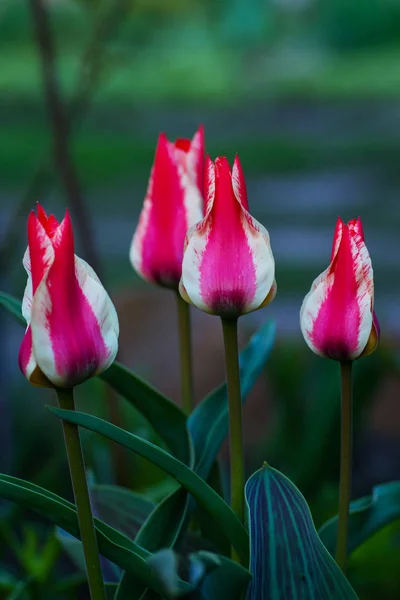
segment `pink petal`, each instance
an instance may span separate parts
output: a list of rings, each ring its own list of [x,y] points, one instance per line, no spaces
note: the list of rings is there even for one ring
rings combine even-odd
[[[355,220],[346,225],[339,219],[335,231],[331,265],[314,281],[309,293],[304,300],[300,315],[302,332],[308,345],[318,354],[338,360],[352,360],[360,356],[367,344],[371,333],[372,319],[373,288],[371,263],[368,252],[359,233],[359,225]]]
[[[99,320],[83,291],[80,280],[76,277],[73,233],[68,210],[53,239],[54,251],[54,262],[34,295],[31,322],[34,355],[41,370],[54,385],[62,387],[72,387],[97,373],[104,364],[108,364],[110,359],[110,350],[106,347]]]
[[[206,194],[207,210],[205,218],[188,232],[182,272],[181,293],[197,306],[207,312],[224,316],[236,316],[259,308],[268,295],[274,282],[274,263],[269,241],[268,232],[250,216],[234,193],[232,175],[226,158],[216,158],[215,165],[207,157],[207,181]],[[243,184],[239,190],[243,194]]]
[[[192,149],[186,154],[167,140],[165,134],[160,134],[153,167],[145,200],[139,223],[132,242],[130,256],[132,264],[141,276],[148,280],[165,286],[177,288],[180,280],[182,264],[184,239],[188,228],[202,218],[202,197],[195,183],[188,172],[187,163]]]

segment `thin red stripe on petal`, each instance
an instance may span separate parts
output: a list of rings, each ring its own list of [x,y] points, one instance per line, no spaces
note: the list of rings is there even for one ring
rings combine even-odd
[[[28,218],[28,238],[29,256],[24,263],[27,270],[30,268],[32,279],[32,292],[34,296],[36,290],[53,260],[54,254],[51,241],[39,220],[32,210]]]
[[[235,158],[232,171],[232,183],[234,192],[237,199],[241,204],[245,210],[249,211],[249,206],[245,181],[243,172],[238,154]]]

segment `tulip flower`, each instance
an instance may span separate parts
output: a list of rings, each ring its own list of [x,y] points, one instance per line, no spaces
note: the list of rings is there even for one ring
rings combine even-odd
[[[201,126],[192,139],[179,139],[171,143],[163,132],[159,137],[154,162],[143,207],[131,245],[130,256],[131,263],[139,275],[146,280],[169,288],[178,289],[181,273],[184,241],[187,230],[203,217],[203,200],[204,136],[203,129]]]
[[[379,326],[374,311],[374,295],[373,272],[370,257],[365,243],[361,220],[357,219],[352,220],[346,225],[339,217],[335,231],[330,265],[313,283],[310,291],[305,298],[300,313],[301,328],[305,341],[316,354],[338,360],[353,360],[369,354],[376,348],[379,336]]]
[[[238,156],[236,156],[231,173],[228,160],[224,157],[216,158],[215,165],[207,156],[206,175],[206,213],[204,219],[192,227],[187,234],[185,244],[180,291],[183,298],[208,313],[228,318],[236,318],[241,315],[256,310],[269,303],[276,294],[275,267],[268,231],[250,215],[244,177]]]
[[[22,305],[22,311],[28,325],[19,353],[19,365],[26,378],[33,384],[51,387],[70,388],[100,373],[109,367],[114,360],[117,352],[119,328],[117,314],[109,297],[92,268],[74,254],[74,242],[72,226],[68,210],[60,224],[53,215],[48,216],[38,203],[37,215],[32,211],[28,220],[28,246],[23,261],[28,277]]]
[[[310,291],[305,298],[300,313],[301,330],[307,344],[316,354],[340,361],[341,387],[341,452],[336,560],[342,570],[346,572],[347,560],[349,508],[351,489],[352,437],[352,367],[353,361],[374,351],[377,345],[379,336],[379,326],[374,311],[374,295],[373,272],[370,257],[366,246],[360,218],[351,220],[346,224],[339,218],[336,225],[330,263],[328,267],[313,283]]]
[[[244,177],[238,156],[235,157],[232,172],[226,157],[218,157],[214,163],[207,157],[206,170],[205,217],[188,231],[186,238],[180,286],[180,292],[183,299],[204,311],[221,317],[224,340],[229,412],[231,487],[231,505],[239,519],[244,522],[244,475],[241,396],[238,354],[237,323],[239,316],[262,307],[269,303],[276,293],[275,266],[267,230],[250,215]],[[232,558],[240,559],[232,548]]]

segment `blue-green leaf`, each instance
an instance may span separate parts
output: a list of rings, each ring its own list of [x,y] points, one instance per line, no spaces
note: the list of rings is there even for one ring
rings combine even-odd
[[[172,453],[182,461],[191,466],[193,458],[191,444],[186,426],[186,415],[177,405],[130,370],[115,361],[109,369],[100,375],[101,379],[106,382],[145,416],[155,431],[165,443]],[[0,291],[0,305],[7,309],[22,325],[27,326],[21,311],[21,301],[6,293]]]
[[[202,478],[207,478],[214,461],[228,432],[228,407],[226,382],[211,393],[197,406],[189,417],[187,423],[195,450],[195,470]],[[240,371],[242,394],[242,402],[244,402],[265,365],[271,352],[275,338],[275,324],[268,320],[252,337],[249,343],[240,355]]]
[[[21,301],[10,295],[4,292],[0,292],[0,306],[2,306],[11,313],[11,314],[18,322],[24,326],[26,326],[26,322],[22,314],[22,306]]]
[[[246,600],[333,600],[355,600],[357,596],[336,563],[323,545],[315,529],[309,508],[303,496],[293,483],[277,470],[265,465],[252,475],[246,484],[245,491],[250,530],[250,569],[254,577],[248,587]]]
[[[116,584],[111,583],[107,583],[106,585],[105,583],[106,594],[107,600],[114,600],[115,598],[116,593],[118,585]]]
[[[131,371],[115,361],[99,378],[108,383],[116,392],[122,396],[144,415],[156,432],[165,443],[172,454],[188,465],[192,465],[192,451],[191,444],[186,426],[186,417],[182,410],[174,403]]]
[[[141,528],[149,515],[155,507],[154,502],[150,500],[144,495],[116,485],[103,485],[95,484],[90,487],[90,495],[95,516],[116,529],[133,539]]]
[[[350,509],[348,544],[348,553],[352,552],[380,529],[393,522],[400,519],[400,481],[392,482],[378,485],[373,488],[372,495],[366,496],[351,502]],[[320,538],[333,556],[336,546],[337,528],[338,518],[335,516],[324,524],[319,531]]]
[[[209,513],[237,551],[244,563],[248,560],[248,534],[231,508],[206,482],[187,466],[167,452],[148,441],[92,415],[76,411],[64,410],[48,406],[48,410],[64,420],[81,426],[98,433],[122,445],[154,463],[177,480]]]
[[[181,581],[179,575],[179,568],[184,564],[187,575],[187,584],[193,589],[190,597],[194,600],[240,600],[251,578],[251,574],[247,569],[225,557],[202,551],[190,554],[187,558],[183,559],[172,550],[165,549],[149,557],[147,563],[152,566],[153,573],[157,576],[164,587],[168,598],[175,598],[181,596]]]

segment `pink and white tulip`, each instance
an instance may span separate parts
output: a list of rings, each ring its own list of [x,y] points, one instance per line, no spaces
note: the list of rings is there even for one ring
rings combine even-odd
[[[204,157],[204,136],[203,127],[200,127],[192,139],[179,139],[171,143],[163,133],[159,137],[153,166],[143,207],[130,249],[130,260],[134,268],[141,277],[148,281],[164,286],[177,289],[181,275],[184,241],[187,230],[203,217]]]
[[[346,225],[339,217],[335,230],[330,265],[313,283],[310,291],[305,298],[300,313],[301,329],[306,343],[316,354],[338,360],[353,360],[369,354],[375,350],[379,337],[379,327],[374,310],[374,294],[373,271],[369,254],[365,243],[361,220],[353,219]]]
[[[204,219],[192,227],[188,232],[186,238],[180,287],[182,297],[205,312],[227,318],[235,318],[243,314],[256,310],[269,303],[276,294],[275,265],[267,230],[248,213],[248,203],[245,182],[239,159],[236,155],[232,171],[226,158],[221,156],[215,160],[215,165],[207,156],[206,171],[206,213]]]
[[[100,373],[109,367],[114,360],[118,349],[119,324],[114,305],[92,268],[74,254],[73,231],[68,209],[63,220],[60,224],[53,215],[48,216],[38,203],[37,215],[32,211],[28,220],[28,246],[23,261],[28,277],[21,310],[28,325],[19,353],[19,365],[22,372],[31,383],[44,386],[70,388]]]

